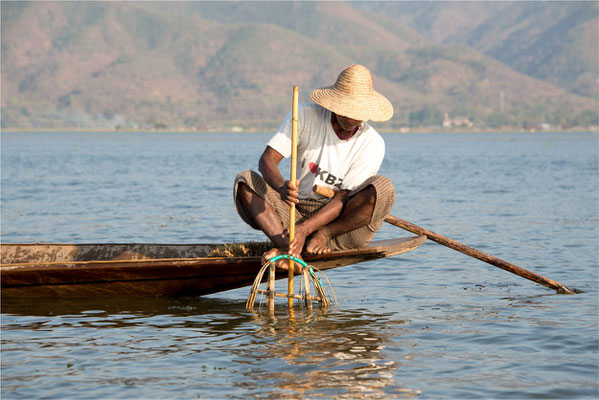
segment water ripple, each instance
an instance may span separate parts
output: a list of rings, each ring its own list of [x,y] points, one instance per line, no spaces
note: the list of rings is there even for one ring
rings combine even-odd
[[[254,313],[244,310],[247,287],[202,298],[169,299],[116,297],[67,300],[2,300],[2,397],[8,399],[53,398],[451,398],[598,398],[599,352],[599,265],[598,236],[599,163],[597,134],[439,135],[385,135],[387,154],[380,172],[393,180],[398,191],[392,214],[584,291],[576,296],[556,295],[550,290],[429,241],[412,253],[344,268],[328,273],[339,300],[339,307],[326,312],[296,308],[294,316],[280,303],[272,314],[262,308]],[[269,134],[128,134],[2,133],[2,242],[143,242],[184,243],[262,240],[264,235],[247,227],[236,215],[230,186],[237,171],[255,167]],[[385,240],[406,233],[386,225],[376,235]]]

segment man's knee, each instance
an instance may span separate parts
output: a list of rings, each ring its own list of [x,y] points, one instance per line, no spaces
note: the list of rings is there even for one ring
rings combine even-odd
[[[376,203],[376,188],[372,185],[367,185],[356,193],[348,198],[348,202],[356,202],[363,206],[367,205],[374,206]]]
[[[372,185],[368,185],[364,190],[364,191],[368,204],[372,205],[373,207],[376,202],[376,199],[377,195],[376,188]]]
[[[390,212],[395,200],[395,190],[393,185],[389,179],[381,175],[377,175],[367,179],[364,183],[364,187],[360,192],[364,192],[364,199],[368,201],[368,207],[366,207],[370,212],[370,222],[376,222],[375,225],[382,224],[382,221],[386,215]]]
[[[239,182],[238,184],[237,193],[238,199],[243,207],[247,210],[250,205],[254,203],[258,200],[263,200],[249,185],[244,182]]]
[[[240,193],[246,193],[251,190],[248,185],[244,182],[240,182],[237,184],[238,186],[237,192]]]
[[[237,188],[236,192],[238,199],[243,200],[247,199],[248,197],[248,193],[250,190],[249,186],[246,183],[242,182],[238,182],[237,184]]]
[[[392,207],[395,201],[395,189],[391,181],[383,175],[378,175],[372,178],[371,184],[375,189],[377,198],[373,215],[373,221],[378,221],[376,225],[381,224],[386,215],[391,212]],[[380,228],[379,225],[376,229]]]
[[[368,186],[373,188],[375,192],[375,200],[379,201],[381,206],[385,208],[389,208],[388,213],[395,200],[395,189],[390,179],[384,176],[380,175],[376,175],[371,178],[367,181],[369,183]]]

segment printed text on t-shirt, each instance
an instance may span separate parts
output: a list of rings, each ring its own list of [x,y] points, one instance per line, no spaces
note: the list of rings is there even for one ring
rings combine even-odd
[[[316,178],[320,180],[326,184],[335,186],[340,188],[343,180],[342,178],[338,178],[334,175],[327,171],[323,169],[317,164],[310,162],[308,165],[311,172],[315,174]],[[302,162],[302,167],[306,164],[304,159]]]

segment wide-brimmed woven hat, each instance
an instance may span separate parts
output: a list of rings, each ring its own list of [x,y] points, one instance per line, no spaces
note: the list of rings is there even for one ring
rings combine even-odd
[[[336,114],[357,120],[364,121],[370,120],[375,121],[388,121],[393,115],[393,107],[389,100],[379,93],[374,90],[372,74],[367,68],[361,65],[353,65],[342,71],[334,85],[314,90],[309,97],[316,103]]]

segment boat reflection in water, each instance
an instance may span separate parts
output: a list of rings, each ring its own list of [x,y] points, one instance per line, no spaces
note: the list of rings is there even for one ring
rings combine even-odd
[[[393,318],[392,314],[376,314],[359,310],[322,309],[315,307],[311,310],[301,307],[289,310],[286,304],[277,303],[273,312],[261,306],[252,311],[245,310],[243,302],[206,298],[103,297],[83,299],[4,299],[2,305],[3,319],[3,351],[26,351],[29,364],[44,363],[81,365],[80,371],[74,368],[68,377],[57,370],[55,379],[65,382],[77,376],[73,389],[100,374],[106,377],[104,384],[121,382],[123,371],[135,371],[135,379],[147,390],[155,389],[164,394],[164,377],[156,378],[158,370],[177,374],[177,381],[184,380],[186,394],[195,393],[201,396],[227,396],[292,398],[315,397],[356,398],[416,397],[420,392],[402,386],[396,379],[401,363],[388,358],[389,351],[409,354],[413,350],[409,342],[401,340],[401,325],[405,322]],[[410,362],[411,357],[394,354],[394,358]],[[51,379],[53,368],[48,368],[45,375]],[[31,372],[23,368],[20,380]],[[151,363],[152,368],[140,369],[145,363]],[[393,337],[392,349],[384,350]],[[12,384],[8,378],[3,383],[7,387]]]

